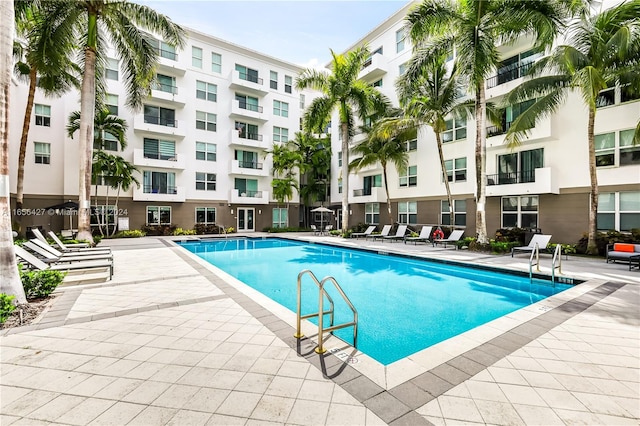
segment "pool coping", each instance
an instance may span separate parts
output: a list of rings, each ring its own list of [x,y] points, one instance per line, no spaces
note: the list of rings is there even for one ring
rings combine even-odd
[[[325,341],[328,352],[321,355],[315,353],[317,326],[307,322],[302,327],[307,337],[294,339],[295,314],[286,308],[180,246],[177,242],[188,240],[184,239],[162,240],[165,245],[175,248],[177,254],[272,331],[299,354],[320,370],[326,378],[331,379],[389,424],[402,425],[430,424],[415,410],[566,321],[627,284],[599,279],[590,279],[564,291],[432,346],[386,366],[361,353],[343,341],[332,336]],[[461,261],[447,261],[443,263],[477,267],[487,270],[517,272],[508,268],[489,267]],[[409,255],[405,257],[425,260],[444,261],[421,256]],[[335,243],[313,242],[343,248],[356,248]],[[378,252],[378,250],[359,247],[363,251]],[[286,239],[304,242],[308,241],[292,237]],[[403,254],[388,252],[399,256]]]

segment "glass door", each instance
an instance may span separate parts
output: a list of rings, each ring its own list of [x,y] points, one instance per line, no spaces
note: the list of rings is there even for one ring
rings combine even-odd
[[[253,208],[238,208],[237,223],[237,232],[251,232],[255,231],[254,225],[254,221],[255,209]]]

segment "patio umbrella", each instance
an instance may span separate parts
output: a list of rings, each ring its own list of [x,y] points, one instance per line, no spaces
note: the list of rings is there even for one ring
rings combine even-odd
[[[69,229],[73,229],[73,223],[72,225],[73,217],[73,211],[77,211],[79,206],[78,203],[72,201],[69,201],[50,206],[45,208],[46,211],[53,210],[57,216],[61,214],[69,216]],[[63,225],[64,227],[64,220]]]
[[[321,214],[321,225],[320,230],[323,231],[324,229],[323,221],[324,213],[329,212],[329,213],[333,213],[333,211],[323,206],[320,206],[309,211],[314,212],[320,212]]]

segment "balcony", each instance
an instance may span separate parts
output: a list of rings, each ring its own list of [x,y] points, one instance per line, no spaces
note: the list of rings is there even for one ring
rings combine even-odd
[[[229,196],[229,203],[233,204],[250,205],[265,205],[269,204],[269,191],[246,191],[241,193],[236,189],[231,189]]]
[[[486,80],[487,97],[489,98],[503,95],[509,92],[522,82],[522,78],[524,77],[535,62],[514,64]]]
[[[386,202],[387,200],[385,189],[382,187],[374,187],[366,189],[357,189],[353,190],[353,194],[350,198],[349,202],[359,204],[363,203]]]
[[[155,187],[141,185],[140,187],[134,186],[133,193],[133,201],[142,201],[165,202],[184,202],[186,198],[185,193],[186,193],[185,188],[180,186],[172,187]]]
[[[365,80],[371,82],[378,80],[388,72],[388,60],[381,54],[373,54],[365,63],[362,69],[359,74],[359,79]]]
[[[167,157],[157,153],[145,153],[143,149],[134,149],[133,164],[136,166],[182,170],[185,168],[186,162],[185,156],[181,154],[177,154],[171,157]]]
[[[233,99],[231,102],[231,112],[230,117],[236,119],[248,119],[259,122],[264,123],[267,121],[266,115],[263,112],[263,107],[261,106],[253,105],[241,100]]]
[[[239,130],[232,129],[229,136],[230,144],[234,146],[254,148],[263,149],[269,149],[270,147],[269,142],[265,140],[264,136],[261,134],[241,133]]]
[[[526,171],[515,173],[507,173],[487,175],[487,179],[486,196],[501,196],[547,194],[559,194],[559,186],[555,174],[549,166],[545,168],[538,168],[533,171]]]
[[[183,107],[186,103],[186,98],[183,96],[178,94],[178,87],[159,83],[154,87],[152,87],[151,94],[151,98],[165,104],[173,105],[177,105]]]
[[[551,119],[550,117],[546,117],[539,120],[534,127],[528,130],[528,134],[522,141],[532,141],[549,140],[554,138],[554,134],[552,130]],[[509,128],[511,123],[506,123],[502,128],[494,126],[487,127],[487,148],[493,147],[504,146],[504,135]]]
[[[186,135],[186,127],[185,123],[180,123],[184,125],[179,129],[177,120],[162,119],[156,116],[144,116],[144,114],[139,114],[134,117],[134,132],[142,132],[155,135],[162,136],[172,135],[175,138],[183,139]]]
[[[261,96],[265,96],[268,92],[267,88],[264,84],[263,79],[258,77],[253,77],[247,74],[235,70],[230,73],[229,79],[230,83],[229,87],[234,90],[239,90],[244,93],[255,94]]]
[[[269,176],[269,171],[265,168],[264,168],[262,163],[246,161],[231,160],[230,170],[230,174],[234,175],[257,176]]]
[[[168,73],[171,75],[179,76],[183,76],[186,72],[186,67],[177,61],[178,55],[172,52],[168,52],[164,55],[160,54],[158,58],[158,62],[157,71],[164,73]]]

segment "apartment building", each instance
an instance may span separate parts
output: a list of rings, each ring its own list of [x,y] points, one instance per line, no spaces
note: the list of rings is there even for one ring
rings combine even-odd
[[[537,123],[526,140],[515,150],[508,149],[504,142],[504,132],[495,127],[487,127],[486,206],[487,231],[490,237],[500,228],[515,227],[536,228],[553,235],[553,241],[575,243],[588,228],[590,179],[588,165],[587,110],[578,94],[571,94],[567,102],[552,116]],[[389,187],[394,221],[406,224],[452,224],[465,228],[465,235],[475,236],[475,189],[476,174],[474,162],[475,123],[473,119],[457,120],[452,117],[447,123],[447,130],[443,135],[445,163],[454,203],[454,219],[451,218],[433,133],[428,127],[419,131],[417,140],[408,142],[409,166],[407,170],[395,170],[392,164],[388,169]],[[632,146],[632,136],[640,114],[640,100],[618,86],[601,93],[595,124],[597,171],[600,194],[598,224],[602,230],[628,231],[633,228],[640,228],[640,146]],[[411,47],[402,30],[409,3],[355,43],[349,50],[366,43],[372,53],[359,77],[376,86],[397,105],[395,83],[411,56]],[[349,175],[349,224],[389,224],[381,167],[374,166]],[[540,56],[530,51],[534,41],[525,38],[513,45],[499,46],[503,61],[493,76],[486,81],[486,98],[497,104],[512,89],[522,82],[525,71]],[[340,223],[341,184],[339,180],[341,141],[337,129],[338,119],[334,116],[332,134],[333,153],[331,194],[332,206],[336,209],[337,227]],[[506,106],[502,113],[504,130],[528,104]],[[365,135],[355,135],[351,144],[359,142]]]
[[[138,229],[145,225],[172,225],[190,229],[196,224],[216,224],[242,231],[261,230],[266,227],[298,224],[298,201],[296,193],[289,209],[272,198],[271,177],[272,160],[268,152],[274,143],[287,142],[299,129],[306,96],[294,88],[294,79],[302,69],[295,65],[193,30],[189,30],[185,49],[179,51],[161,40],[151,39],[160,56],[156,83],[142,110],[133,112],[125,106],[126,89],[115,53],[108,58],[105,75],[107,84],[106,102],[111,112],[128,121],[127,149],[120,151],[116,142],[107,136],[104,150],[121,156],[138,167],[140,186],[120,193],[118,207],[121,226]],[[78,159],[77,138],[68,138],[65,128],[70,113],[79,110],[79,93],[73,92],[59,98],[47,98],[37,91],[26,155],[24,191],[24,225],[56,230],[74,228],[74,217],[46,207],[78,199]],[[16,82],[12,88],[11,131],[11,193],[15,194],[19,143],[26,100],[27,86]],[[116,192],[97,182],[98,210],[113,206]]]

